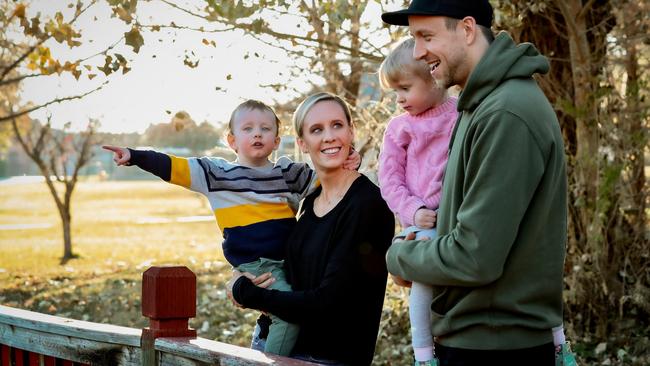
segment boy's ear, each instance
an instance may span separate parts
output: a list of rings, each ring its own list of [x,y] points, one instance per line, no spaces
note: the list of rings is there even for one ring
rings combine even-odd
[[[236,154],[237,152],[237,151],[235,143],[235,137],[230,131],[227,135],[227,140],[228,144],[233,151],[235,151]]]
[[[281,139],[278,135],[277,137],[276,135],[274,143],[274,147],[273,150],[277,150],[281,141]]]

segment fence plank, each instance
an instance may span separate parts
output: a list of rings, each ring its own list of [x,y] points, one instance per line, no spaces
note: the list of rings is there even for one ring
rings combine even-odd
[[[28,356],[29,362],[29,366],[40,366],[40,361],[41,357],[42,356],[37,353],[31,352],[29,352]]]
[[[2,366],[10,366],[11,354],[11,350],[9,346],[2,344],[1,347],[1,357],[0,361]]]
[[[141,353],[139,347],[96,341],[82,338],[82,333],[76,337],[39,331],[0,323],[0,343],[20,349],[26,349],[41,354],[82,363],[106,365],[141,365]],[[45,365],[49,362],[46,357]],[[16,365],[23,365],[17,361]]]
[[[296,366],[315,365],[316,364],[280,356],[267,354],[247,348],[237,346],[225,343],[213,341],[202,338],[158,338],[155,342],[155,349],[160,352],[160,366],[166,366],[179,365],[188,366],[223,365],[231,366],[250,365],[256,366],[271,365]]]
[[[4,306],[0,305],[0,324],[7,324],[22,328],[86,339],[102,342],[138,347],[140,346],[140,342],[141,330],[132,328],[124,327],[108,324],[102,324],[76,320],[53,316]]]
[[[19,366],[23,366],[24,364],[25,357],[25,353],[22,349],[14,348],[14,359],[15,365]]]

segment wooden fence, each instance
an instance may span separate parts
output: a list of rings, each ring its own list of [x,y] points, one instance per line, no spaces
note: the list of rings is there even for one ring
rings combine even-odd
[[[0,366],[13,366],[38,365],[43,366],[112,365],[181,365],[185,366],[212,365],[275,365],[302,366],[315,364],[269,354],[237,346],[196,337],[196,331],[188,327],[188,320],[196,315],[196,275],[186,267],[152,267],[143,274],[142,295],[142,314],[150,320],[150,327],[139,329],[68,319],[4,306],[0,306]]]

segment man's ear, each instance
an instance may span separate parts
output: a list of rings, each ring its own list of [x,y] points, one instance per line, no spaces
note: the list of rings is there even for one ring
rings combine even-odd
[[[475,19],[472,17],[467,16],[459,22],[459,26],[461,26],[463,31],[466,44],[470,45],[475,42],[477,34],[479,30],[477,25]]]
[[[237,151],[235,143],[235,137],[230,131],[227,136],[227,140],[228,144],[233,151],[235,151],[236,154],[237,152]]]

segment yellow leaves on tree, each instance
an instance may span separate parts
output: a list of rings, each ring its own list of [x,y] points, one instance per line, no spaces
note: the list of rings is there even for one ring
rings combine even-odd
[[[81,37],[81,34],[75,31],[70,24],[65,22],[63,16],[61,12],[57,12],[54,19],[49,20],[45,27],[45,31],[51,34],[56,41],[60,43],[66,42],[68,46],[73,47],[81,45],[81,41],[75,40]]]

